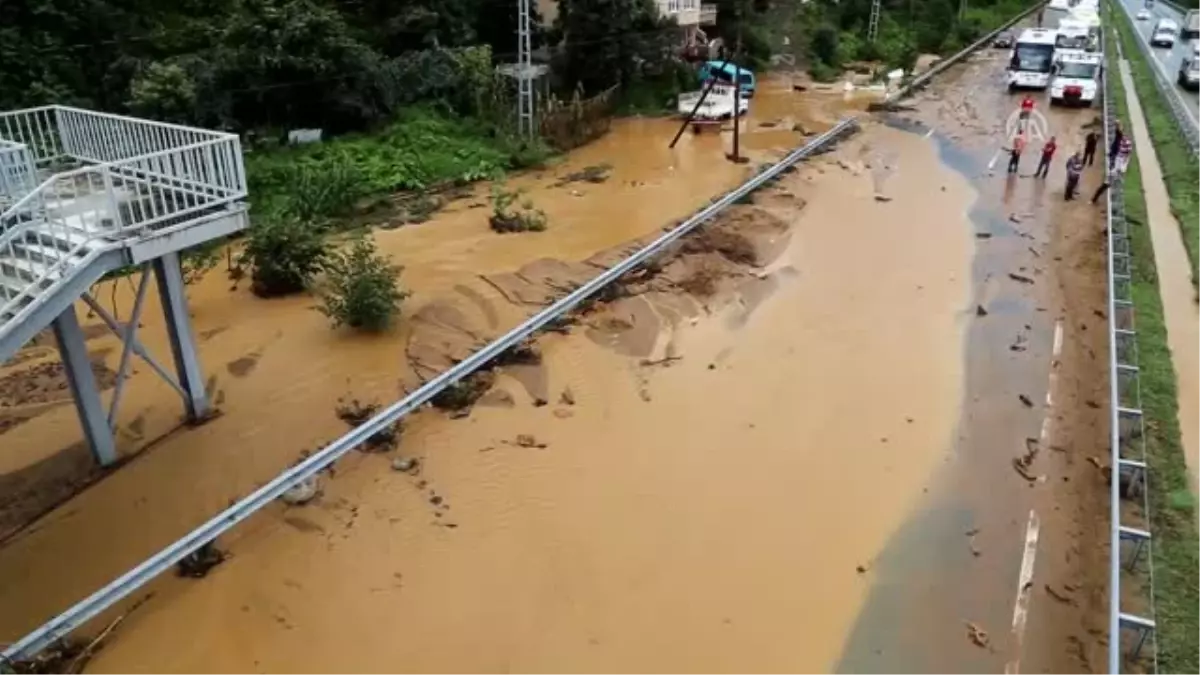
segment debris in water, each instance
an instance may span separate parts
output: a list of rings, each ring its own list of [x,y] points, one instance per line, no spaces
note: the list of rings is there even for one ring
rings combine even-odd
[[[448,386],[430,399],[430,404],[439,409],[449,411],[456,411],[468,409],[478,401],[493,385],[495,381],[495,374],[491,369],[475,371],[462,379]]]
[[[870,563],[866,564],[861,564],[856,566],[856,572],[859,574],[863,574],[867,573],[870,569]]]
[[[562,187],[575,182],[586,182],[596,184],[604,183],[610,178],[609,173],[613,168],[610,164],[589,165],[578,171],[572,172],[565,175],[552,185],[552,187]]]
[[[892,201],[892,198],[884,195],[879,194],[875,194],[873,199],[877,202],[886,203]]]
[[[414,472],[419,468],[419,463],[417,459],[413,458],[398,457],[392,460],[391,466],[393,470],[406,473]]]
[[[966,622],[969,639],[977,646],[983,648],[989,648],[990,639],[987,632],[972,622]]]
[[[978,534],[982,530],[977,527],[966,531],[965,535],[969,537],[973,537]]]
[[[558,408],[553,411],[554,416],[560,419],[566,419],[572,417],[574,413],[570,409],[564,408]]]
[[[204,578],[211,569],[224,561],[228,557],[226,553],[216,548],[214,541],[210,541],[205,543],[177,563],[177,577]]]
[[[287,504],[295,506],[306,504],[313,499],[319,494],[319,482],[317,476],[313,475],[301,481],[284,492],[280,495],[279,499]]]
[[[535,397],[533,403],[534,407],[543,407],[548,405],[548,400],[544,398],[540,397]]]
[[[975,312],[977,316],[982,317],[988,315],[988,311],[981,305],[977,305]]]
[[[1021,218],[1016,214],[1011,214],[1009,217],[1009,221],[1015,223],[1019,223],[1021,222]]]
[[[430,496],[429,501],[433,506],[439,506],[443,504],[444,500],[442,496],[434,494]]]
[[[1024,284],[1034,284],[1035,282],[1032,278],[1022,275],[1014,273],[1008,273],[1009,278]]]
[[[532,434],[519,434],[516,438],[515,444],[520,447],[529,448],[539,448],[539,449],[548,447],[547,444],[539,442]]]
[[[1100,404],[1092,400],[1089,399],[1084,402],[1088,407],[1094,409],[1098,409],[1101,407]]]
[[[347,402],[339,399],[335,408],[335,415],[350,427],[358,427],[373,417],[381,407],[378,403],[363,403],[355,398]],[[372,435],[359,449],[366,452],[388,452],[397,446],[402,430],[402,423],[398,421]]]
[[[569,387],[565,388],[560,396],[560,402],[566,405],[575,405],[576,401],[573,393],[571,389]]]
[[[674,362],[682,359],[682,356],[667,356],[660,359],[642,359],[639,364],[644,367],[648,367],[660,365],[669,365]]]
[[[1049,584],[1045,584],[1044,587],[1048,594],[1056,600],[1062,603],[1072,605],[1076,604],[1074,599],[1065,591],[1059,591]]]
[[[1034,404],[1030,398],[1023,394],[1018,396],[1020,401],[1024,406],[1028,408],[1032,408]]]
[[[1021,458],[1013,458],[1012,464],[1014,468],[1023,478],[1032,483],[1037,482],[1038,478],[1030,474],[1025,466],[1021,462]]]
[[[993,235],[988,232],[976,232],[974,236],[978,239],[990,239]]]

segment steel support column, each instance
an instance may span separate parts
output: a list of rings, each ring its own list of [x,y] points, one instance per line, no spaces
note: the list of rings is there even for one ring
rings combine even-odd
[[[210,410],[189,316],[179,254],[169,253],[153,260],[153,266],[179,384],[185,393],[185,406],[189,420],[193,422],[202,421],[208,417]]]
[[[85,437],[98,463],[103,467],[116,462],[115,439],[109,426],[89,358],[85,338],[78,322],[74,307],[70,306],[51,323],[67,378]]]

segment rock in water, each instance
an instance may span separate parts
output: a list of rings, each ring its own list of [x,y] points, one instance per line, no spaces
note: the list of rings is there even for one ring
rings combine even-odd
[[[281,500],[290,505],[302,505],[310,501],[316,497],[319,491],[319,483],[318,479],[315,475],[305,479],[296,485],[290,488],[280,496]]]

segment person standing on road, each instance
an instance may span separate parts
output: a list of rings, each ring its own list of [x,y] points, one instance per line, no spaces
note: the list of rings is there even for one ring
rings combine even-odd
[[[1020,158],[1026,144],[1023,133],[1019,133],[1012,138],[1012,147],[1009,148],[1010,156],[1007,172],[1011,174],[1018,173]]]
[[[1104,182],[1098,187],[1093,196],[1091,203],[1096,204],[1101,196],[1114,184],[1120,181],[1128,167],[1133,149],[1131,140],[1122,135],[1117,151],[1113,158],[1108,174]]]
[[[1084,165],[1083,160],[1077,150],[1066,162],[1066,169],[1067,175],[1065,189],[1065,200],[1069,201],[1074,199],[1079,181]]]
[[[1035,178],[1047,178],[1048,172],[1053,156],[1057,148],[1056,137],[1052,136],[1043,146],[1039,163],[1034,175]]]
[[[1085,136],[1085,144],[1084,148],[1083,161],[1086,166],[1092,166],[1094,162],[1095,153],[1099,138],[1098,134],[1093,129]]]
[[[1110,170],[1114,167],[1122,140],[1125,138],[1123,130],[1119,122],[1115,126],[1113,137],[1108,150],[1108,165]]]
[[[1029,120],[1035,106],[1035,102],[1031,95],[1026,94],[1020,105],[1020,111],[1019,115],[1020,129],[1023,134],[1026,131]]]

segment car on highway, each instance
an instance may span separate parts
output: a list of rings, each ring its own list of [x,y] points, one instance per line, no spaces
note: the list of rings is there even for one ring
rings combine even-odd
[[[1195,91],[1200,89],[1200,44],[1192,42],[1190,51],[1181,59],[1177,79],[1178,84],[1183,88]]]
[[[1013,45],[1014,38],[1011,32],[1003,31],[995,36],[991,43],[993,48],[1011,48]]]
[[[1148,20],[1152,17],[1152,13],[1150,9],[1144,8],[1137,12],[1136,16],[1137,20]]]
[[[1192,9],[1186,14],[1183,21],[1183,28],[1181,32],[1182,38],[1186,40],[1192,40],[1200,37],[1200,10]]]
[[[1179,34],[1179,26],[1173,19],[1163,18],[1158,21],[1155,25],[1149,40],[1149,44],[1153,47],[1158,47],[1173,48]]]

